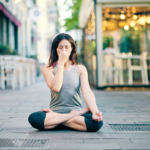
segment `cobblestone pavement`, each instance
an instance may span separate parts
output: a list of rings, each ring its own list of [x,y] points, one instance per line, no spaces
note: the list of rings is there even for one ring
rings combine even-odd
[[[116,131],[111,128],[109,124],[150,124],[150,91],[108,91],[102,91],[91,88],[95,95],[97,103],[99,109],[103,114],[104,126],[97,132],[93,133],[74,131],[69,130],[55,131],[39,131],[31,127],[27,120],[30,113],[37,111],[43,108],[47,108],[49,106],[50,98],[50,91],[45,82],[41,78],[37,83],[26,88],[13,90],[8,89],[4,90],[0,90],[0,149],[6,150],[11,149],[17,150],[26,149],[37,149],[44,150],[48,149],[53,150],[80,150],[85,149],[85,150],[118,149],[128,149],[132,150],[139,149],[139,150],[146,149],[150,149],[150,131]],[[84,99],[83,101],[84,105],[85,105]]]

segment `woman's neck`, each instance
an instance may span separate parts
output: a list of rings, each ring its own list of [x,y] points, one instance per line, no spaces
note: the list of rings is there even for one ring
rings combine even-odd
[[[70,65],[72,65],[72,61],[68,60],[64,65],[65,68],[69,66]],[[58,60],[57,63],[58,65]]]
[[[70,61],[68,60],[64,65],[64,67],[69,67],[67,66],[72,65],[72,61]]]

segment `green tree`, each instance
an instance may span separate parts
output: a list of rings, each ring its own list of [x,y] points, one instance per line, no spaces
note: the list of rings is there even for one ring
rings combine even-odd
[[[72,0],[73,5],[71,6],[67,4],[67,1],[69,0],[66,0],[64,4],[67,5],[69,6],[67,7],[69,7],[67,11],[70,10],[72,10],[72,17],[70,18],[66,18],[65,21],[64,27],[66,27],[66,31],[68,31],[77,28],[75,29],[79,29],[79,26],[78,17],[81,5],[82,0]]]

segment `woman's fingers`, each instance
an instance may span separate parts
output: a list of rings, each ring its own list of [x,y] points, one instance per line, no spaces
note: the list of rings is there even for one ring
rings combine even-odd
[[[93,115],[93,120],[98,121],[98,122],[102,120],[103,119],[102,114],[101,112],[98,112]]]
[[[65,63],[68,59],[69,55],[69,52],[65,51],[61,51],[59,55],[59,60]]]

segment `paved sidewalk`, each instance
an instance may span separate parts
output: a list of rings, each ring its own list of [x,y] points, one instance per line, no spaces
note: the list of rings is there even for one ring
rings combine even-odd
[[[150,91],[139,91],[135,92],[129,91],[101,91],[93,89],[99,109],[103,114],[104,124],[101,130],[95,133],[82,132],[65,130],[59,131],[39,131],[31,127],[27,119],[30,113],[37,111],[41,109],[49,106],[50,98],[50,91],[42,78],[37,83],[27,88],[19,90],[0,90],[0,149],[6,150],[7,149],[12,149],[16,150],[27,149],[29,150],[34,149],[39,149],[44,150],[48,149],[53,150],[81,150],[83,149],[88,150],[115,149],[135,149],[150,149],[150,131],[116,131],[112,129],[109,124],[150,124]],[[84,100],[83,102],[85,107]]]

